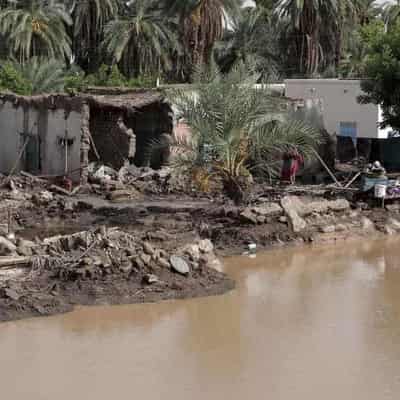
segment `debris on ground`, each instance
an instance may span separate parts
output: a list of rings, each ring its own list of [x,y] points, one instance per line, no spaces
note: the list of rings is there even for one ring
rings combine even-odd
[[[185,248],[161,248],[157,243],[148,241],[146,235],[133,235],[118,228],[108,228],[101,226],[93,230],[80,232],[69,235],[59,235],[35,242],[18,239],[14,243],[0,236],[0,241],[3,245],[3,254],[7,253],[8,263],[21,263],[20,254],[30,254],[23,257],[26,271],[25,277],[16,279],[0,276],[0,320],[13,319],[15,315],[34,314],[46,315],[68,309],[77,302],[81,304],[91,304],[101,300],[112,303],[147,301],[155,301],[164,298],[171,298],[223,293],[233,287],[233,281],[211,267],[216,258],[212,242],[199,240],[191,246],[198,248],[198,257],[190,257]],[[0,255],[0,268],[5,257]],[[13,254],[13,260],[8,254]],[[204,257],[200,261],[200,254]]]

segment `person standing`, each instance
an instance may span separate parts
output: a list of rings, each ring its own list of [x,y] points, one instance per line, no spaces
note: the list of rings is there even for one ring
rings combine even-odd
[[[284,152],[283,157],[283,163],[281,173],[281,181],[288,182],[291,184],[295,183],[297,173],[304,162],[302,155],[295,150]]]

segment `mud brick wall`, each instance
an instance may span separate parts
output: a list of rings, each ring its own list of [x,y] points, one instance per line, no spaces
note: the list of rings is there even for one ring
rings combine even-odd
[[[173,128],[169,105],[156,103],[151,105],[144,107],[134,113],[128,114],[113,108],[104,108],[92,105],[90,111],[90,130],[98,152],[103,163],[118,169],[123,166],[124,162],[128,157],[129,145],[129,140],[127,136],[118,129],[117,124],[118,117],[122,114],[127,127],[133,129],[136,136],[136,146],[135,165],[140,166],[150,165],[157,168],[159,163],[157,155],[151,158],[151,146],[153,142],[157,140],[162,133],[171,133]],[[92,149],[89,154],[90,161],[96,161],[97,159]]]
[[[126,135],[120,132],[117,126],[117,122],[119,115],[119,111],[112,108],[104,108],[91,105],[90,110],[90,121],[89,125],[91,134],[100,158],[100,162],[117,169],[121,168],[128,156],[128,149],[129,141]],[[89,161],[99,161],[92,148],[89,153]]]

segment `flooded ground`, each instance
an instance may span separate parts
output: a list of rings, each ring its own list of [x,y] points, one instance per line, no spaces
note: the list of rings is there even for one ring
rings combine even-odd
[[[91,399],[102,400],[132,398],[147,399],[258,399],[288,400],[339,399],[366,400],[397,399],[400,389],[400,240],[386,240],[311,249],[287,249],[271,252],[253,259],[242,257],[225,260],[225,270],[238,281],[238,289],[223,296],[155,304],[111,307],[81,308],[74,313],[53,317],[0,324],[0,397],[9,400],[52,400]]]

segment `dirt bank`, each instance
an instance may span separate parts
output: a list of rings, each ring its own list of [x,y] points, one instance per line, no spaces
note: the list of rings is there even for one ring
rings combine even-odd
[[[220,294],[234,287],[234,282],[214,268],[218,263],[216,256],[240,254],[248,250],[250,244],[256,245],[258,251],[277,246],[307,244],[337,241],[358,237],[372,237],[400,233],[400,217],[398,204],[389,204],[384,209],[372,204],[356,201],[347,193],[339,193],[328,187],[306,187],[290,188],[255,186],[248,205],[239,207],[220,197],[212,199],[179,193],[135,194],[135,199],[126,191],[117,195],[119,189],[112,190],[114,194],[84,190],[71,195],[39,185],[29,185],[25,182],[18,185],[6,185],[0,193],[0,264],[7,257],[17,260],[19,264],[0,267],[0,321],[42,315],[50,315],[71,310],[74,305],[113,304],[159,301],[165,299],[193,297]]]
[[[117,304],[160,301],[166,299],[173,299],[221,294],[234,287],[234,282],[216,269],[220,265],[214,253],[212,243],[208,240],[194,240],[190,244],[180,245],[166,231],[143,232],[134,234],[115,228],[109,229],[103,226],[91,230],[34,241],[23,239],[14,242],[3,237],[0,238],[0,245],[4,253],[8,248],[8,256],[0,257],[0,262],[4,263],[9,259],[9,264],[18,263],[20,267],[0,268],[0,321],[4,321],[31,316],[50,315],[71,310],[74,305]]]

